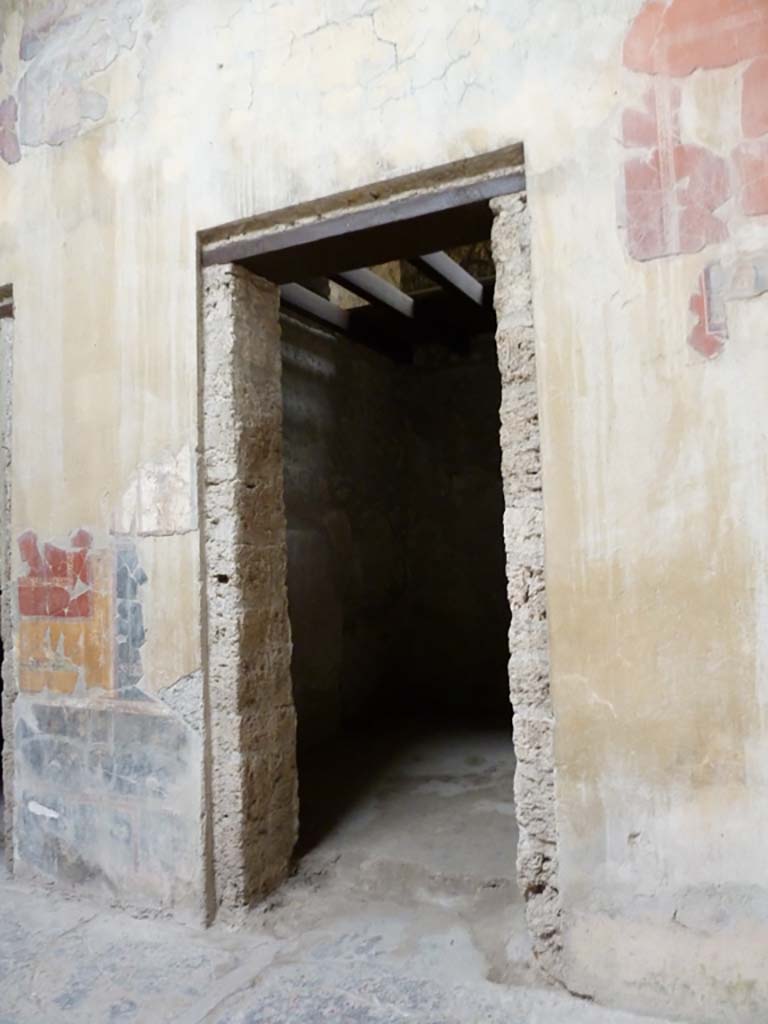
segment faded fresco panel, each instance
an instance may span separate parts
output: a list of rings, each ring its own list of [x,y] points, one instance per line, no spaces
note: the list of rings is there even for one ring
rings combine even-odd
[[[15,706],[16,787],[15,850],[21,869],[71,883],[89,883],[136,904],[197,905],[200,865],[198,828],[200,744],[199,730],[143,689],[142,648],[146,639],[142,595],[149,582],[131,536],[112,536],[108,545],[97,547],[89,530],[74,530],[67,545],[40,541],[33,531],[24,531],[17,540],[24,570],[17,580],[19,696]]]

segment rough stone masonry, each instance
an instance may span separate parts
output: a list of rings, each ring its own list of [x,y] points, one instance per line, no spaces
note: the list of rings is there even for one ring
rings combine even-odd
[[[295,714],[291,691],[291,647],[286,584],[286,531],[283,498],[281,365],[278,288],[240,269],[230,266],[205,271],[203,320],[203,499],[205,519],[205,599],[207,610],[209,745],[206,769],[210,794],[208,829],[208,905],[236,912],[276,886],[286,874],[296,835],[298,817],[295,758]]]
[[[557,876],[557,840],[554,792],[553,716],[550,700],[547,626],[544,573],[543,505],[530,262],[530,233],[526,196],[518,195],[493,201],[492,247],[496,268],[495,305],[497,316],[497,349],[502,388],[501,415],[502,471],[505,503],[504,524],[509,603],[511,613],[509,674],[517,768],[515,778],[515,800],[520,835],[517,859],[518,880],[526,902],[526,911],[535,953],[542,968],[553,977],[560,977],[560,903]]]

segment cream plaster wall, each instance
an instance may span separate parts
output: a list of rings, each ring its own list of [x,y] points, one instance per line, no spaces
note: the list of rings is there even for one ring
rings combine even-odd
[[[534,300],[541,407],[552,683],[556,721],[557,797],[568,984],[603,999],[727,1020],[748,1020],[768,1004],[768,982],[761,964],[768,937],[767,825],[768,484],[764,390],[768,358],[765,298],[733,302],[729,343],[719,358],[708,362],[687,345],[691,281],[709,260],[706,252],[646,263],[630,260],[618,224],[620,110],[644,88],[621,64],[621,45],[640,0],[478,0],[419,4],[411,0],[67,0],[43,4],[4,0],[0,101],[31,68],[17,57],[25,17],[60,8],[58,35],[26,89],[29,123],[20,163],[0,163],[0,284],[13,283],[16,303],[13,529],[56,538],[83,524],[105,540],[137,472],[195,447],[197,388],[196,232],[227,221],[524,140],[533,236]],[[196,545],[178,540],[197,514],[170,501],[175,512],[138,546],[151,563],[149,589],[166,596],[146,602],[147,641],[143,651],[147,686],[191,672],[200,662]],[[705,88],[687,99],[686,118],[702,138],[719,109]],[[734,252],[765,247],[766,223],[755,217],[728,242]]]

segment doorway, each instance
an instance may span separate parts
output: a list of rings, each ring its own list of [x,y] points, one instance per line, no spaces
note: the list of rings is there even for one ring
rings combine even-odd
[[[543,524],[528,223],[524,178],[507,151],[297,207],[212,233],[202,245],[201,493],[207,660],[209,875],[213,909],[256,901],[286,877],[297,837],[296,706],[304,806],[300,852],[334,831],[326,797],[311,794],[325,785],[311,760],[346,727],[353,745],[364,735],[362,757],[388,763],[394,739],[412,730],[461,727],[476,715],[509,736],[508,686],[514,710],[514,814],[518,833],[517,876],[538,961],[555,969],[559,948],[559,905],[543,554]],[[503,648],[478,640],[487,632],[498,638],[509,623],[508,684],[502,681]],[[472,250],[487,262],[490,237],[493,285],[469,267]],[[475,372],[488,401],[470,403],[474,429],[463,431]],[[367,775],[356,760],[341,761],[347,780]],[[502,517],[506,568],[506,600],[499,556]],[[433,768],[427,784],[459,786]],[[484,499],[485,468],[494,463],[497,474]],[[504,851],[509,874],[515,862],[514,837]],[[474,443],[499,432],[501,445],[487,443],[481,453]],[[504,789],[512,801],[512,760]],[[481,507],[495,526],[477,523]]]
[[[319,317],[284,300],[281,314],[284,489],[287,527],[288,595],[293,646],[291,672],[298,727],[300,857],[319,846],[334,850],[341,833],[354,845],[382,847],[382,835],[410,834],[413,855],[428,867],[431,849],[436,874],[455,860],[466,810],[498,807],[498,817],[487,814],[482,830],[506,871],[513,878],[514,820],[509,799],[514,765],[507,670],[509,614],[506,591],[499,414],[501,390],[496,352],[490,239],[441,253],[441,263],[475,292],[478,301],[445,294],[416,259],[391,261],[356,279],[357,295],[338,282],[315,278],[307,287],[325,302],[372,322],[377,314],[362,285],[375,293],[382,281],[405,309],[412,300],[416,316],[385,315],[376,323],[371,342],[366,328],[335,332]],[[380,830],[357,829],[356,820],[368,815],[375,803]],[[465,321],[462,304],[476,305]],[[466,786],[466,809],[457,798]]]

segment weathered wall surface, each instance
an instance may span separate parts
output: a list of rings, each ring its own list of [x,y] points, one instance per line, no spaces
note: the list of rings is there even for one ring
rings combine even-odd
[[[765,500],[765,419],[758,407],[756,382],[765,375],[768,301],[763,271],[768,229],[764,200],[766,90],[755,92],[768,44],[768,5],[756,2],[674,0],[636,5],[617,52],[621,101],[616,116],[616,236],[601,216],[591,233],[600,242],[605,294],[580,347],[539,349],[544,403],[545,496],[560,837],[560,871],[570,983],[579,989],[712,1020],[746,1020],[764,1015],[768,989],[759,960],[766,941],[764,831],[766,800],[765,533],[758,510]],[[557,298],[535,306],[537,332],[574,324],[573,305],[582,299],[574,277]],[[554,376],[573,387],[567,413],[547,399]],[[573,210],[556,200],[546,226],[554,249],[555,221]],[[542,273],[544,252],[534,241],[534,275]],[[570,263],[576,252],[569,241],[561,255]],[[611,951],[601,963],[594,950]]]
[[[40,543],[33,531],[25,531],[18,540],[24,569],[15,586],[15,680],[18,690],[13,706],[15,766],[13,835],[18,869],[98,888],[107,896],[129,904],[196,908],[201,870],[199,841],[201,738],[200,692],[193,679],[182,680],[174,692],[193,691],[189,714],[177,717],[162,691],[154,695],[143,686],[142,648],[145,642],[142,590],[148,581],[133,538],[113,535],[98,548],[90,532],[78,530],[64,544]]]
[[[283,317],[283,382],[285,494],[288,531],[288,584],[293,645],[292,676],[302,746],[327,739],[337,731],[343,719],[359,717],[379,718],[387,711],[393,683],[399,670],[401,609],[406,581],[405,531],[408,499],[404,487],[404,423],[399,395],[400,369],[393,361],[341,339],[309,329],[296,320]]]
[[[763,383],[766,376],[765,58],[767,9],[764,0],[596,0],[592,3],[485,0],[419,5],[406,0],[310,0],[275,4],[264,0],[14,0],[3,6],[0,61],[0,283],[15,284],[16,332],[13,535],[37,534],[41,577],[14,546],[13,578],[48,582],[58,610],[80,597],[73,533],[90,532],[94,574],[116,569],[125,536],[133,541],[147,582],[136,585],[143,623],[141,707],[201,667],[197,516],[190,477],[197,419],[195,231],[222,222],[522,140],[526,145],[541,422],[565,977],[573,988],[608,999],[720,1020],[758,1019],[768,1002],[761,952],[767,943],[765,825],[768,820],[766,682],[768,502]],[[48,655],[32,657],[27,678],[45,686],[20,697],[19,728],[38,724],[36,706],[84,707],[97,734],[98,709],[137,668],[102,675],[103,686],[87,685],[104,652],[85,624],[73,671]],[[93,799],[114,814],[129,799],[107,775]],[[32,814],[37,828],[77,831],[66,802],[55,819]],[[89,864],[102,870],[123,841],[118,826]],[[180,811],[181,849],[192,851],[199,828],[197,799],[192,827]],[[37,780],[28,798],[47,808],[47,794],[31,759],[19,773]],[[92,611],[112,618],[112,645],[127,635],[94,589]],[[184,755],[183,786],[200,791],[193,758]],[[155,878],[177,878],[179,857]],[[131,892],[136,860],[119,889]],[[64,552],[48,563],[45,542]]]

